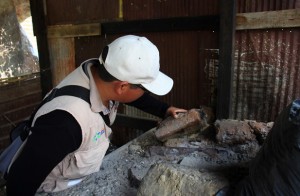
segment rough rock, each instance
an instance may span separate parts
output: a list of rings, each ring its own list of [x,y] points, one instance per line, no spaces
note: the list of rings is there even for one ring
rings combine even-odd
[[[220,170],[224,170],[228,167],[246,167],[249,161],[250,161],[249,157],[248,157],[243,154],[237,153],[229,149],[221,148],[213,148],[209,149],[206,149],[202,151],[196,151],[184,157],[180,163],[180,165],[187,166],[192,168],[197,169]]]
[[[25,20],[27,18],[31,16],[30,5],[30,1],[28,0],[13,0],[17,16],[19,21],[21,22]]]
[[[202,195],[202,196],[209,195],[214,195],[222,188],[228,185],[228,180],[219,173],[214,172],[200,171],[186,167],[179,166],[174,164],[154,164],[151,168],[147,174],[144,178],[138,190],[137,195],[140,196],[152,196],[156,195],[163,196],[173,195],[176,196],[181,196]]]
[[[192,109],[187,112],[178,114],[178,118],[169,117],[160,123],[160,124],[155,132],[156,138],[161,141],[163,142],[171,138],[178,137],[178,135],[183,134],[187,134],[192,133],[205,128],[209,126],[206,120],[206,115],[202,110],[198,109]]]
[[[201,106],[200,105],[199,110],[201,113],[202,118],[205,119],[206,119],[206,120],[208,124],[212,124],[216,119],[215,120],[215,115],[213,109],[210,107],[205,106]]]
[[[233,120],[229,119],[230,120],[217,120],[215,123],[216,131],[217,133],[216,138],[219,143],[224,143],[233,145],[234,144],[239,144],[244,143],[248,141],[255,141],[256,139],[254,132],[246,121]]]
[[[164,144],[164,146],[169,147],[173,147],[190,148],[199,148],[199,143],[196,138],[194,139],[193,139],[189,137],[184,137],[186,138],[176,138],[168,139]]]
[[[128,178],[130,182],[130,186],[133,187],[139,188],[137,187],[139,187],[142,180],[149,170],[150,169],[150,165],[143,167],[141,165],[137,164],[138,165],[135,165],[128,170]]]
[[[150,167],[150,165],[137,163],[132,165],[132,167],[128,169],[128,178],[130,182],[130,186],[133,187],[137,188],[139,186],[142,179],[146,174],[148,171]],[[134,155],[137,156],[146,156],[146,152],[144,151],[140,145],[138,145],[130,144],[128,147],[128,154]]]
[[[256,138],[261,145],[265,140],[269,132],[273,126],[274,124],[274,122],[270,122],[266,123],[262,122],[257,122],[252,120],[248,122],[248,123],[252,130],[253,128],[254,133],[256,136]]]

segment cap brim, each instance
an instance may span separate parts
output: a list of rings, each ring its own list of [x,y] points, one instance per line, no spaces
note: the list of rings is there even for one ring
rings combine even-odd
[[[160,71],[156,79],[150,83],[146,84],[140,84],[144,87],[149,91],[153,93],[153,94],[160,95],[160,96],[169,93],[173,86],[173,80],[169,77],[163,73],[161,72]]]

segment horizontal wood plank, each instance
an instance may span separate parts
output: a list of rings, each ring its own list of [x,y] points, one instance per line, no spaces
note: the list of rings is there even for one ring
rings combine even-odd
[[[52,38],[71,37],[90,36],[101,35],[101,24],[99,23],[92,23],[90,24],[70,25],[62,25],[48,26],[48,30],[47,34],[48,38]]]
[[[236,17],[236,30],[255,29],[260,29],[281,28],[287,28],[300,27],[300,9],[292,9],[290,10],[268,11],[264,12],[242,13],[238,13]]]
[[[169,18],[151,19],[141,20],[137,20],[117,22],[110,22],[102,23],[102,34],[111,34],[128,33],[153,32],[159,32],[182,31],[189,31],[208,30],[217,31],[219,28],[219,15],[208,15],[206,16],[189,17]]]

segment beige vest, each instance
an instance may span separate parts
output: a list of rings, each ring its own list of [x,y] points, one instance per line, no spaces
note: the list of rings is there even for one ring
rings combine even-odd
[[[66,111],[73,115],[79,124],[82,130],[82,137],[83,139],[81,145],[78,150],[68,155],[54,168],[41,185],[38,191],[54,192],[66,189],[70,180],[79,179],[84,177],[92,173],[99,171],[101,163],[109,145],[109,135],[111,134],[111,130],[104,122],[104,121],[98,112],[93,112],[90,105],[80,98],[69,96],[60,96],[47,103],[41,107],[35,116],[33,123],[34,124],[37,118],[54,110],[58,109]],[[95,86],[89,81],[94,81],[90,73],[90,80],[83,71],[81,66],[75,70],[65,79],[58,85],[58,88],[64,86],[72,84],[73,85],[79,85],[92,90],[90,95],[98,93],[92,93],[93,89],[95,90]],[[118,103],[116,103],[111,109],[109,114],[111,123],[115,120]]]

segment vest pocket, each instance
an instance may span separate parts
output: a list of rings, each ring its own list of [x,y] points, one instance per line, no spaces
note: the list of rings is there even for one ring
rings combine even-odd
[[[74,155],[73,159],[74,159],[68,167],[69,168],[64,168],[63,172],[65,177],[75,178],[79,178],[90,174],[99,171],[103,158],[104,157],[109,145],[109,141],[108,140],[104,140],[100,145],[88,150],[77,151]]]

